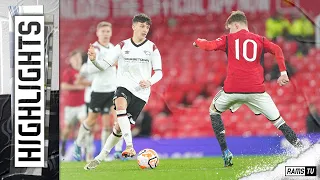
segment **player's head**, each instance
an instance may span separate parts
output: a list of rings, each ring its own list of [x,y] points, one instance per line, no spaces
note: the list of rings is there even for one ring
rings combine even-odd
[[[101,22],[97,25],[96,34],[98,38],[98,41],[102,43],[107,43],[109,42],[112,35],[112,24],[108,22],[104,21]]]
[[[69,55],[69,62],[72,68],[77,69],[75,70],[80,70],[80,69],[82,65],[82,57],[83,53],[82,51],[77,49],[78,50],[73,50]]]
[[[240,30],[244,29],[248,29],[248,24],[247,19],[244,12],[240,11],[232,11],[231,15],[228,18],[225,24],[226,29],[229,29],[231,34],[239,31]]]
[[[151,24],[152,24],[151,19],[150,17],[145,14],[142,13],[142,14],[135,15],[132,20],[132,22],[133,36],[134,36],[139,39],[145,39],[149,31]]]

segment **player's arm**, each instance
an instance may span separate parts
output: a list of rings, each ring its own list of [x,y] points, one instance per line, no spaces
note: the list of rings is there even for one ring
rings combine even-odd
[[[275,56],[281,75],[278,80],[279,85],[281,86],[287,84],[289,81],[288,75],[287,74],[285,62],[283,52],[281,48],[276,44],[273,43],[266,38],[262,37],[264,38],[263,41],[264,48],[266,51],[267,52],[272,54],[275,55]]]
[[[226,37],[225,35],[220,37],[215,40],[211,41],[207,41],[206,39],[202,39],[198,38],[193,44],[195,47],[199,47],[201,49],[208,51],[218,50],[222,50],[225,51],[226,43]]]
[[[163,75],[162,70],[162,63],[161,56],[159,50],[155,47],[154,46],[155,50],[154,50],[151,58],[152,66],[154,73],[148,80],[143,80],[139,83],[142,88],[147,88],[155,84],[162,79]]]
[[[73,84],[78,85],[82,85],[86,87],[89,86],[91,86],[92,82],[86,79],[86,77],[80,74],[76,77],[75,83]]]
[[[272,54],[275,55],[276,61],[277,61],[280,72],[286,72],[286,69],[284,57],[282,50],[277,44],[275,44],[267,39],[265,37],[264,40],[264,48],[266,51],[267,52]]]
[[[86,73],[88,74],[92,74],[100,72],[101,70],[96,67],[92,62],[89,57],[89,55],[87,59]],[[96,56],[95,59],[99,60],[99,58],[101,58],[99,51],[97,47],[93,46],[94,47]]]
[[[86,86],[91,86],[91,84],[92,82],[88,80],[87,81],[88,73],[88,63],[90,63],[88,60],[86,64],[85,62],[81,67],[79,74],[76,76],[76,80],[75,80],[74,84],[77,84],[82,85],[88,87]],[[96,67],[95,69],[97,69]]]
[[[92,74],[100,72],[101,70],[96,67],[90,59],[88,56],[86,71],[88,71],[85,73],[90,74]],[[99,59],[99,55],[97,53],[96,58],[97,59]]]
[[[148,80],[151,84],[151,85],[155,84],[162,79],[163,75],[162,70],[162,62],[160,53],[158,49],[155,49],[152,56],[152,65],[154,73],[150,79]]]
[[[75,84],[79,84],[88,87],[86,86],[91,86],[92,82],[88,80],[84,77],[80,75],[77,77],[76,83],[75,81]]]
[[[60,86],[61,90],[70,90],[68,91],[80,90],[84,89],[84,86],[83,85],[75,84],[71,84],[63,82],[62,82]]]
[[[93,64],[95,66],[101,71],[103,71],[112,66],[115,64],[121,53],[121,49],[119,44],[112,49],[110,53],[105,57],[98,58],[96,57],[96,53],[93,46],[90,43],[90,47],[88,50],[88,56],[90,60]]]

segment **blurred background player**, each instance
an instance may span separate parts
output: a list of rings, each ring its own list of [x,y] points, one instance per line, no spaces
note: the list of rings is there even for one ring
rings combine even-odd
[[[87,61],[88,57],[87,54],[84,54],[85,63],[81,66],[80,73],[76,82],[77,83],[86,86],[85,92],[84,99],[86,106],[86,110],[87,114],[88,114],[91,97],[92,90],[91,85],[95,75],[98,72],[88,73],[88,63],[92,63],[89,61]],[[85,150],[86,157],[86,161],[89,162],[93,157],[95,149],[94,140],[94,136],[95,130],[92,131],[94,132],[91,132],[86,136],[84,141],[86,145],[83,149]],[[107,114],[103,114],[102,112],[102,121],[105,122],[102,127],[101,134],[101,147],[102,149],[104,142],[105,144],[106,137],[104,137],[111,133],[108,131],[110,128],[109,115]],[[114,153],[114,157],[115,159],[119,159],[126,160],[126,159],[121,157],[122,148],[123,140],[121,140],[115,147],[116,152]]]
[[[320,117],[318,112],[317,109],[316,105],[312,104],[310,104],[309,107],[309,113],[306,119],[307,123],[306,121],[307,131],[309,133],[320,133]]]
[[[91,102],[91,94],[92,90],[91,86],[94,75],[95,74],[91,74],[87,73],[87,58],[88,58],[87,54],[84,54],[83,57],[84,62],[82,66],[81,67],[79,75],[77,77],[76,84],[80,84],[85,86],[86,88],[85,87],[84,99],[86,107],[86,111],[87,115],[88,115],[90,100]],[[94,149],[95,151],[94,144],[94,137],[93,133],[91,133],[87,135],[85,141],[86,146],[83,148],[86,156],[86,161],[90,161],[93,157]]]
[[[226,52],[228,59],[228,71],[223,90],[220,91],[213,100],[209,110],[213,129],[220,145],[224,162],[224,166],[232,166],[232,154],[227,147],[227,144],[225,138],[225,129],[220,114],[229,109],[234,112],[243,104],[247,105],[255,114],[262,114],[268,118],[277,129],[281,130],[287,140],[296,148],[302,148],[302,143],[297,137],[294,131],[289,127],[281,116],[275,104],[268,93],[265,90],[264,83],[263,68],[260,63],[265,53],[270,53],[275,55],[281,74],[277,81],[280,86],[286,85],[289,81],[286,70],[285,62],[281,48],[277,45],[271,42],[265,37],[249,32],[247,19],[244,13],[240,11],[233,11],[226,21],[226,28],[230,30],[230,34],[224,35],[213,41],[209,41],[202,39],[197,39],[194,44],[195,46],[207,51],[218,50]]]
[[[69,58],[69,67],[64,70],[61,78],[61,82],[60,87],[62,92],[61,99],[65,104],[64,111],[64,121],[65,125],[62,131],[61,138],[62,142],[61,151],[61,155],[65,157],[66,140],[68,139],[71,129],[77,125],[77,122],[86,119],[86,108],[84,102],[84,92],[85,86],[81,84],[76,84],[77,77],[83,61],[82,58],[82,51],[78,50],[75,50],[70,53]]]
[[[89,111],[87,119],[81,124],[79,131],[78,136],[74,144],[74,156],[75,160],[80,161],[81,159],[81,146],[83,142],[85,137],[89,135],[90,131],[95,124],[100,112],[102,115],[102,126],[103,128],[101,132],[101,147],[103,147],[107,137],[110,133],[111,125],[112,121],[116,118],[116,114],[113,105],[113,100],[114,92],[116,89],[116,83],[117,79],[116,75],[117,71],[115,65],[103,71],[101,71],[93,65],[91,61],[87,61],[87,74],[94,74],[91,86],[92,90],[91,96],[91,100],[89,106]],[[98,38],[98,41],[94,42],[93,46],[98,58],[111,55],[114,45],[110,41],[112,34],[112,27],[111,23],[102,21],[97,25],[96,34]],[[117,146],[122,148],[122,141],[119,141],[119,146]],[[123,149],[118,149],[116,150],[120,151]],[[116,157],[119,157],[116,153]]]
[[[139,115],[136,120],[135,126],[132,129],[132,136],[135,137],[150,137],[152,133],[152,117],[149,111],[143,109]]]
[[[122,135],[126,143],[126,148],[122,153],[122,157],[132,157],[136,155],[133,145],[132,139],[131,124],[135,124],[136,120],[149,98],[151,91],[151,86],[158,82],[162,77],[162,66],[160,53],[155,44],[147,39],[146,38],[151,25],[151,20],[146,14],[139,14],[133,17],[132,24],[133,34],[132,38],[127,39],[119,43],[114,49],[115,52],[102,58],[96,57],[96,53],[93,46],[91,45],[88,51],[89,58],[95,66],[102,70],[110,69],[118,60],[117,89],[114,97],[114,101],[117,113],[117,121],[115,121],[113,132],[108,138],[105,145],[99,155],[92,161],[85,166],[84,169],[88,170],[96,168],[105,157],[109,154],[111,150],[119,140]],[[154,73],[152,76],[152,69]]]

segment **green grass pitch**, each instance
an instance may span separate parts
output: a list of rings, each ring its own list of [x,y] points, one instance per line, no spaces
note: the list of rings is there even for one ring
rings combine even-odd
[[[233,159],[234,167],[223,168],[223,162],[221,157],[189,159],[161,159],[158,167],[154,169],[141,170],[137,164],[136,160],[131,160],[124,162],[120,161],[104,162],[99,165],[96,170],[85,171],[83,168],[86,162],[60,162],[60,180],[135,180],[202,180],[225,179],[238,179],[253,172],[257,172],[272,169],[277,164],[284,161],[287,157],[283,156],[240,156]]]

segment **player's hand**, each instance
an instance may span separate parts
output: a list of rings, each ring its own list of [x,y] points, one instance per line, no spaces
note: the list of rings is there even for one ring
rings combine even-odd
[[[148,80],[143,80],[139,82],[140,87],[144,88],[142,89],[149,88],[151,86],[151,82]]]
[[[289,83],[289,79],[287,74],[284,74],[282,75],[278,78],[277,83],[281,86],[283,86]]]
[[[203,42],[208,40],[204,39],[198,38],[193,44],[193,46],[198,47],[199,47],[197,44],[197,42]]]
[[[95,60],[96,56],[95,50],[92,44],[90,44],[90,46],[88,50],[88,53],[87,53],[90,60],[93,61]]]
[[[195,43],[197,42],[193,42],[193,46],[196,47],[197,47],[199,46]]]

